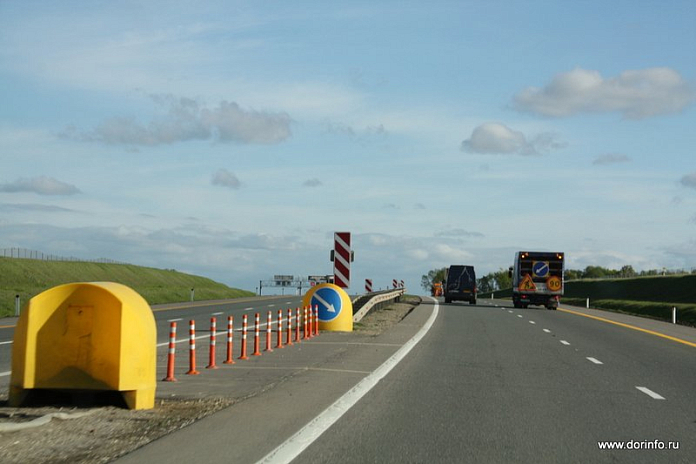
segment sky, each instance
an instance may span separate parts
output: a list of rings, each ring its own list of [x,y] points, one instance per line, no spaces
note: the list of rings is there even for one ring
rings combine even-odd
[[[366,277],[379,289],[401,279],[412,293],[421,293],[421,275],[451,264],[473,264],[479,276],[510,266],[516,250],[563,251],[569,268],[632,266],[636,269],[696,269],[696,4],[692,1],[374,1],[42,1],[0,0],[0,248],[22,247],[53,255],[102,258],[201,275],[251,292],[275,275],[325,275],[334,272],[329,257],[335,231],[352,232],[351,293],[362,293]]]

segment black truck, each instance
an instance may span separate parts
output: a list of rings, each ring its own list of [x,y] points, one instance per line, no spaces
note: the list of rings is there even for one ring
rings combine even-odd
[[[467,301],[471,304],[476,304],[477,287],[476,286],[476,277],[474,267],[469,265],[451,265],[448,270],[446,277],[444,288],[444,295],[445,303],[449,303],[456,300]]]

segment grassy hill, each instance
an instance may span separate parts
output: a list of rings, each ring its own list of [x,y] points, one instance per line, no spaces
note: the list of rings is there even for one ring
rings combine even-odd
[[[15,314],[15,295],[20,294],[22,307],[34,296],[46,290],[65,283],[107,281],[120,283],[129,286],[142,295],[152,305],[157,304],[190,301],[190,288],[195,288],[195,300],[210,300],[254,296],[253,292],[231,288],[206,278],[182,273],[172,270],[163,270],[124,264],[112,264],[77,262],[46,261],[0,257],[0,317]]]
[[[560,303],[585,307],[587,297],[590,298],[591,307],[638,315],[663,320],[671,321],[672,308],[677,307],[679,323],[696,326],[696,275],[654,276],[619,279],[592,279],[565,282],[565,291]],[[511,289],[494,292],[497,298],[511,298]],[[489,293],[479,295],[480,298],[491,297]]]

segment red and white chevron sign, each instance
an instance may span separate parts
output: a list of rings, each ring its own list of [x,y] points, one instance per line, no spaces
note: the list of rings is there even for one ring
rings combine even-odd
[[[396,279],[393,279],[393,287],[394,289],[398,288],[398,283]]]
[[[351,232],[335,232],[334,237],[334,284],[342,288],[350,288],[350,272],[351,250]]]
[[[373,283],[372,279],[365,279],[365,290],[367,293],[371,293],[373,290]]]

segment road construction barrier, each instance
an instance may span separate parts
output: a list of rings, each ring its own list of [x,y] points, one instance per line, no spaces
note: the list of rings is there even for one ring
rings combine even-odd
[[[189,326],[189,371],[185,374],[190,375],[197,375],[201,373],[196,370],[196,346],[195,339],[196,341],[195,332],[195,321],[190,319]]]
[[[370,312],[373,309],[389,302],[396,301],[405,293],[405,289],[402,288],[391,291],[378,293],[372,296],[365,296],[370,299],[366,302],[353,315],[353,322],[358,322]]]
[[[255,325],[254,348],[254,352],[251,354],[254,356],[259,356],[261,355],[260,348],[260,316],[258,312],[255,315]]]
[[[168,352],[167,371],[166,376],[162,381],[175,382],[178,380],[174,377],[175,359],[176,331],[177,327],[176,322],[171,322],[170,325],[169,341]]]
[[[335,331],[345,331],[349,332],[353,330],[353,310],[352,303],[347,293],[341,288],[333,284],[324,283],[311,288],[305,295],[303,299],[303,303],[305,307],[318,307],[318,313],[319,325],[321,330]]]
[[[242,334],[241,353],[238,359],[243,360],[248,360],[247,351],[247,336],[248,322],[248,318],[246,314],[243,315],[242,330]]]
[[[268,311],[267,316],[266,340],[266,344],[265,351],[269,352],[273,351],[271,346],[272,344],[272,311]]]
[[[209,354],[209,364],[205,367],[208,369],[217,369],[216,360],[216,318],[212,316],[210,321],[211,325],[210,331]]]
[[[233,316],[228,316],[227,339],[227,348],[226,352],[227,356],[225,361],[222,362],[225,364],[235,364],[233,357],[233,336],[234,332],[233,325]]]
[[[156,325],[151,309],[146,301],[131,288],[112,282],[92,282],[61,285],[45,291],[31,299],[18,319],[14,335],[9,400],[10,407],[21,406],[38,390],[65,390],[76,392],[81,390],[104,391],[118,391],[130,409],[149,409],[154,407],[156,381]]]

